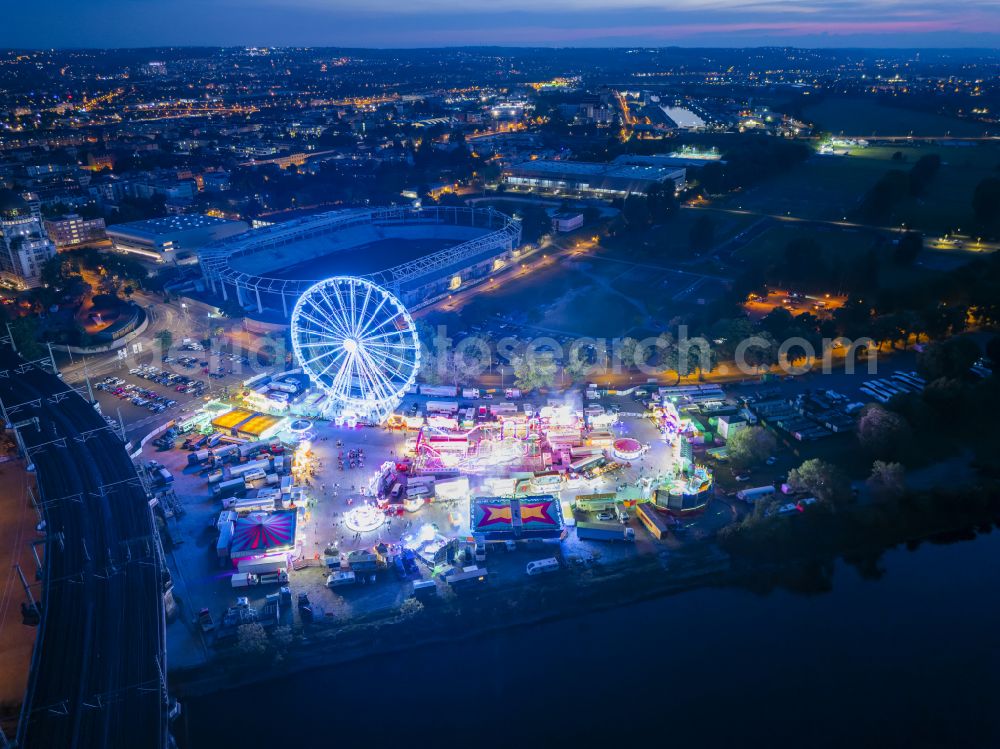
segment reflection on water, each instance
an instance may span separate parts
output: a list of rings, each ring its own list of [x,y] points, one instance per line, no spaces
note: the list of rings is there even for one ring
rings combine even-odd
[[[458,743],[474,746],[592,746],[600,740],[618,745],[653,737],[658,745],[846,747],[1000,747],[1000,610],[997,561],[1000,556],[1000,532],[968,542],[895,550],[852,567],[843,562],[806,572],[797,593],[706,589],[577,618],[505,631],[475,640],[418,649],[276,680],[267,687],[215,695],[185,705],[192,747],[235,745],[282,746],[293,736],[307,746],[346,741],[424,747]]]

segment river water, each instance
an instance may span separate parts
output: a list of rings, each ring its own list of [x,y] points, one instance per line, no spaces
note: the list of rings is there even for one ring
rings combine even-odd
[[[937,747],[1000,747],[1000,532],[969,541],[888,551],[881,560],[882,577],[863,579],[851,566],[837,562],[830,592],[808,595],[779,591],[764,595],[733,589],[706,589],[535,626],[510,629],[471,640],[419,648],[274,680],[266,685],[185,702],[186,734],[190,747],[373,746],[595,746],[645,742],[656,746]]]

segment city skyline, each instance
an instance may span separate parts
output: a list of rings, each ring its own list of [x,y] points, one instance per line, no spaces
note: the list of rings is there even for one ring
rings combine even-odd
[[[671,0],[665,3],[631,0],[612,8],[592,0],[556,0],[543,7],[521,0],[497,0],[487,6],[461,6],[450,0],[430,0],[409,6],[393,0],[374,0],[359,8],[318,0],[295,0],[291,3],[262,0],[236,5],[229,0],[181,1],[167,5],[108,0],[83,5],[57,0],[44,6],[21,4],[9,8],[0,37],[0,46],[20,48],[76,47],[214,46],[218,45],[386,47],[414,48],[477,45],[530,46],[719,46],[882,47],[1000,47],[1000,7],[978,0],[956,6],[935,2],[812,0],[806,2],[743,0]]]

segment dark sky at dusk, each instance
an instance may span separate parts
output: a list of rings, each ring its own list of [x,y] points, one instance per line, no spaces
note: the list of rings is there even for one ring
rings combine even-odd
[[[615,46],[630,45],[753,46],[1000,47],[1000,0],[692,0],[390,0],[5,0],[0,32],[0,47],[112,47],[174,45],[280,45],[374,47],[411,47],[494,44],[516,46]]]

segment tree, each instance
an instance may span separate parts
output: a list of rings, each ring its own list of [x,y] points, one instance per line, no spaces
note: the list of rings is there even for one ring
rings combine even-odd
[[[1000,177],[987,177],[978,183],[973,194],[972,205],[977,220],[986,227],[993,228],[1000,224]]]
[[[873,462],[871,474],[867,481],[867,485],[875,497],[881,500],[899,498],[905,491],[905,472],[903,467],[900,463],[877,460]]]
[[[873,454],[881,458],[897,457],[905,453],[905,449],[909,444],[910,427],[903,417],[876,404],[871,404],[864,409],[858,423],[858,437],[861,444]]]
[[[543,206],[533,203],[524,206],[518,210],[522,229],[522,238],[525,243],[536,243],[545,235],[551,233],[551,219]]]
[[[751,426],[736,431],[726,443],[727,453],[730,461],[738,470],[762,462],[772,455],[776,446],[776,439],[770,431],[761,427]]]
[[[918,357],[917,362],[918,369],[927,380],[931,381],[941,378],[964,378],[968,373],[969,369],[977,360],[980,356],[980,347],[973,339],[962,336],[956,336],[941,342],[931,342]]]
[[[850,484],[845,474],[835,466],[818,458],[804,461],[800,467],[789,472],[788,483],[795,491],[807,492],[820,501],[834,505],[841,504],[847,501],[851,496]]]
[[[172,330],[166,329],[160,331],[155,334],[154,338],[160,345],[162,352],[165,354],[172,346],[174,338]]]
[[[17,351],[25,360],[37,360],[45,355],[45,350],[41,344],[37,317],[18,317],[9,323],[11,337]]]
[[[622,213],[629,230],[633,231],[642,229],[649,225],[650,219],[649,205],[646,199],[638,195],[630,195],[625,200]]]
[[[237,647],[240,653],[246,656],[254,656],[259,657],[265,654],[268,649],[267,633],[259,622],[251,622],[239,626],[237,630]]]
[[[899,240],[893,252],[893,261],[899,265],[912,265],[920,253],[923,248],[923,235],[919,232],[910,231],[906,233]]]
[[[582,382],[589,374],[591,366],[588,362],[579,357],[570,357],[563,367],[564,374],[572,383],[576,384]]]
[[[554,384],[557,372],[556,364],[552,353],[541,353],[517,357],[513,363],[514,368],[515,386],[526,393],[537,389],[550,387]]]
[[[702,213],[694,222],[691,226],[689,237],[690,249],[694,252],[699,254],[712,248],[714,243],[715,227],[714,220],[709,216]]]

